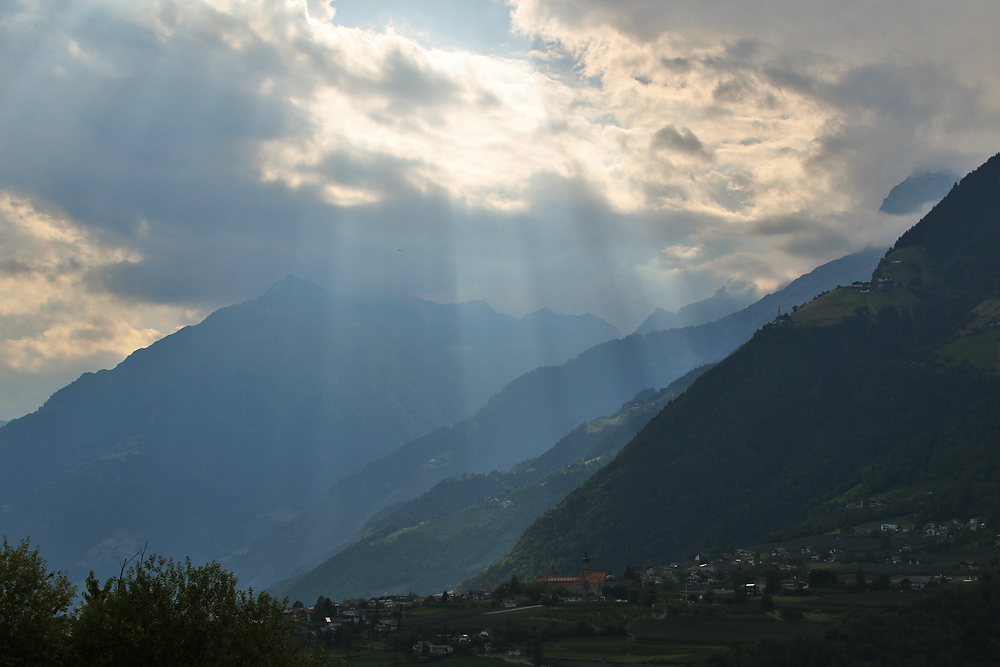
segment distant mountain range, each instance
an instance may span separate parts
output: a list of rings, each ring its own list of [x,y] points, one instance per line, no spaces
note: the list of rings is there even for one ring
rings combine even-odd
[[[1000,519],[1000,379],[1000,155],[964,178],[922,221],[902,236],[868,279],[829,292],[762,329],[744,346],[709,371],[647,424],[618,456],[531,525],[505,559],[463,584],[468,587],[492,585],[516,576],[529,581],[550,568],[569,569],[585,550],[602,569],[683,559],[703,550],[722,551],[766,541],[821,534],[838,529],[844,502],[876,495],[892,499],[892,512],[916,522],[945,517],[984,517],[990,526]]]
[[[643,335],[655,331],[699,325],[714,321],[751,305],[756,299],[752,298],[749,291],[733,291],[722,285],[711,297],[682,307],[675,312],[670,312],[658,307],[636,330],[634,334]]]
[[[147,540],[159,554],[223,560],[248,585],[269,585],[323,560],[347,544],[354,532],[374,514],[412,500],[448,477],[505,470],[541,455],[579,424],[613,412],[647,387],[664,387],[696,367],[722,359],[783,308],[870,271],[880,252],[872,250],[827,265],[754,305],[709,324],[616,339],[617,330],[594,316],[567,317],[544,310],[519,319],[499,314],[483,302],[446,306],[408,297],[365,302],[336,299],[314,284],[288,277],[259,298],[215,312],[204,320],[133,354],[113,370],[88,373],[52,396],[40,410],[0,427],[0,531],[14,539],[29,535],[52,565],[79,579],[90,569],[105,577]]]
[[[497,313],[482,301],[450,306],[406,298],[359,302],[336,299],[312,283],[288,277],[259,298],[215,312],[197,326],[188,327],[132,354],[113,370],[88,373],[55,394],[37,411],[0,428],[0,532],[14,539],[29,534],[55,568],[67,568],[77,577],[93,568],[105,575],[147,540],[157,552],[203,560],[226,556],[316,503],[330,485],[416,437],[466,417],[512,379],[536,366],[560,363],[619,333],[596,316],[564,317],[545,310],[518,319]]]
[[[787,310],[827,289],[868,277],[884,252],[871,248],[822,266],[745,309],[709,324],[631,336],[598,345],[561,366],[538,368],[512,382],[469,419],[411,441],[398,450],[366,466],[364,470],[333,485],[318,504],[290,522],[277,528],[225,562],[245,583],[265,587],[318,564],[344,547],[365,521],[378,512],[417,497],[442,480],[464,474],[508,470],[514,465],[540,455],[580,424],[611,413],[644,389],[665,386],[697,367],[719,361],[751,337],[756,330],[776,317],[779,306]]]

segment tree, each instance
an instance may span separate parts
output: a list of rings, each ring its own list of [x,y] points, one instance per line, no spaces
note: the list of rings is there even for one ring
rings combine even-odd
[[[862,568],[858,568],[855,574],[855,583],[858,589],[863,590],[867,590],[867,581],[866,576]]]
[[[541,667],[544,657],[544,651],[542,639],[536,636],[532,640],[530,648],[530,652],[532,663],[535,667]]]
[[[810,588],[831,588],[837,586],[837,577],[834,571],[827,569],[818,569],[814,568],[809,571],[808,576],[808,584]]]
[[[38,548],[31,549],[27,537],[16,547],[11,546],[4,535],[0,552],[0,664],[5,666],[55,664],[62,662],[67,640],[70,620],[68,611],[76,590],[64,572],[48,572],[45,560],[38,554]]]
[[[320,664],[318,654],[308,655],[302,651],[294,623],[283,619],[283,603],[265,593],[237,590],[235,576],[215,562],[195,567],[188,558],[183,562],[141,553],[126,571],[124,563],[120,577],[108,579],[102,588],[92,572],[87,580],[84,600],[74,624],[71,648],[73,664],[106,666],[145,665],[287,665]]]

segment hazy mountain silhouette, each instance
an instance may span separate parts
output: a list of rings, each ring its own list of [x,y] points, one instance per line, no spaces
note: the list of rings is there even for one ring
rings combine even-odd
[[[540,364],[560,362],[618,332],[594,316],[566,317],[545,310],[519,319],[497,313],[483,302],[446,306],[408,297],[365,302],[336,299],[313,283],[288,277],[259,298],[217,311],[205,319],[132,354],[114,369],[86,374],[52,396],[39,410],[0,428],[0,532],[13,538],[28,535],[44,548],[51,566],[75,573],[113,568],[147,539],[158,553],[204,559],[225,556],[315,503],[331,484],[416,437],[463,418],[514,377]]]
[[[613,412],[646,387],[664,387],[694,368],[721,360],[776,316],[779,304],[786,310],[821,291],[868,276],[883,251],[870,249],[824,265],[747,308],[710,324],[630,336],[602,343],[562,365],[538,368],[516,379],[488,401],[473,417],[416,439],[335,484],[312,509],[253,543],[226,563],[244,582],[256,586],[267,586],[318,563],[336,552],[366,520],[377,512],[420,495],[445,478],[471,473],[507,470],[520,462],[540,455],[579,424]]]
[[[643,335],[654,331],[700,325],[717,320],[752,304],[755,300],[748,291],[735,291],[722,286],[710,297],[682,307],[675,312],[670,312],[658,307],[635,331],[635,334]]]
[[[928,202],[936,202],[946,195],[958,180],[958,175],[948,170],[943,170],[937,172],[920,174],[907,177],[904,181],[893,187],[883,201],[879,209],[880,212],[897,215],[903,215],[917,211]]]

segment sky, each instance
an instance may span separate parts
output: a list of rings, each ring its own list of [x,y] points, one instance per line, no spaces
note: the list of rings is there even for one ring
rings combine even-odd
[[[112,367],[129,354],[223,306],[258,296],[288,273],[309,279],[344,297],[367,298],[400,293],[446,303],[482,299],[516,317],[543,307],[567,314],[594,313],[628,333],[657,307],[672,310],[726,288],[749,297],[765,294],[825,262],[871,245],[890,246],[926,209],[906,216],[876,213],[888,191],[909,176],[947,169],[963,175],[1000,149],[1000,4],[989,0],[757,0],[335,0],[142,0],[0,0],[0,420],[24,415],[83,372]]]

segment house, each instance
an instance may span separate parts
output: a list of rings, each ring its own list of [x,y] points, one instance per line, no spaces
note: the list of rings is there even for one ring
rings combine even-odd
[[[398,621],[393,619],[383,619],[378,621],[377,621],[374,627],[377,632],[384,633],[394,632],[398,630]]]

